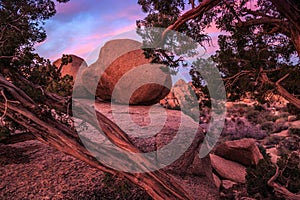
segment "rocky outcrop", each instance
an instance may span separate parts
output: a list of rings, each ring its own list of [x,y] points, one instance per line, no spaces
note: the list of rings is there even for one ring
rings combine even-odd
[[[200,105],[202,101],[209,101],[207,100],[209,99],[205,98],[205,95],[200,89],[195,87],[191,82],[186,83],[184,80],[180,79],[174,85],[171,89],[170,93],[163,99],[159,103],[164,107],[168,109],[180,110],[181,106],[186,106],[192,103],[197,102],[198,102]]]
[[[192,85],[191,83],[186,83],[184,80],[180,79],[175,83],[171,89],[170,93],[163,99],[160,102],[161,105],[166,108],[171,109],[175,109],[173,110],[179,109],[183,112],[191,117],[196,120],[199,120],[199,113],[200,115],[199,108],[199,97],[196,90]]]
[[[199,144],[203,143],[204,134],[200,128],[197,130],[199,125],[188,116],[177,110],[166,110],[159,105],[147,106],[129,106],[129,114],[127,106],[116,104],[112,105],[109,103],[95,103],[95,109],[99,111],[113,121],[128,134],[133,144],[139,148],[143,153],[149,153],[150,158],[167,173],[172,175],[177,184],[179,184],[195,199],[204,196],[208,199],[218,199],[218,190],[213,180],[212,169],[209,157],[199,158],[198,150],[194,150],[200,148]],[[102,146],[109,139],[105,139],[99,142]],[[99,139],[99,134],[95,134],[95,138]],[[148,121],[149,117],[152,119]],[[87,134],[90,136],[90,132]]]
[[[100,52],[99,59],[92,65],[84,71],[82,78],[85,86],[91,93],[95,93],[95,87],[96,89],[96,97],[109,101],[111,100],[118,103],[125,104],[140,104],[149,105],[157,103],[169,93],[172,83],[170,74],[166,73],[161,69],[161,65],[150,64],[150,59],[146,59],[141,48],[141,43],[127,39],[121,39],[117,40],[114,40],[107,43],[102,48]]]
[[[227,160],[223,158],[213,154],[210,154],[211,164],[213,168],[222,178],[234,181],[235,182],[241,183],[245,183],[246,181],[245,177],[246,175],[246,167],[245,167],[242,165],[232,161]]]
[[[258,148],[256,144],[256,140],[254,139],[250,139],[246,138],[244,139],[231,141],[227,141],[221,144],[216,147],[215,154],[232,161],[234,161],[247,166],[252,165],[257,165],[260,159],[264,159]]]

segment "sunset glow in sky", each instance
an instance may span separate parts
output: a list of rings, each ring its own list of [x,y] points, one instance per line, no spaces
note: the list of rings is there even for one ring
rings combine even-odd
[[[142,11],[136,0],[103,0],[99,1],[93,0],[72,0],[65,4],[57,4],[57,14],[51,19],[46,21],[45,27],[47,35],[47,40],[36,46],[36,50],[40,55],[53,61],[61,57],[62,54],[74,54],[85,59],[89,54],[106,41],[110,40],[115,36],[125,32],[134,30],[137,19],[142,19],[146,16]],[[213,38],[216,38],[219,31],[214,28],[208,31]],[[212,47],[208,47],[208,51],[215,51],[216,46]],[[214,39],[214,45],[218,44]]]

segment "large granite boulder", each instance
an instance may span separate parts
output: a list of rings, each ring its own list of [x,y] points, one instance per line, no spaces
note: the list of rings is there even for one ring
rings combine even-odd
[[[127,104],[140,104],[149,105],[157,103],[169,93],[172,83],[170,74],[166,73],[161,69],[162,65],[152,64],[150,63],[150,59],[146,59],[141,48],[141,43],[133,40],[125,39],[119,39],[117,40],[110,41],[103,46],[100,52],[99,58],[97,61],[84,71],[82,78],[87,89],[98,98],[109,101],[111,100],[118,103]]]
[[[243,139],[231,141],[227,141],[221,144],[216,147],[215,154],[222,157],[232,161],[234,161],[247,166],[252,165],[257,165],[260,159],[264,159],[258,148],[256,144],[256,139],[251,139],[245,138]]]

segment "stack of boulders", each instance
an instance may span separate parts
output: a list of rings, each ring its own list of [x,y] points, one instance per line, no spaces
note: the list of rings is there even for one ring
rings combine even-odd
[[[211,164],[214,172],[213,176],[216,186],[220,189],[224,191],[229,190],[234,193],[239,191],[234,191],[234,186],[240,184],[246,184],[246,167],[256,165],[260,162],[258,161],[264,158],[263,157],[256,143],[256,139],[249,139],[245,138],[247,139],[243,139],[231,141],[227,141],[216,146],[213,154],[210,154]]]
[[[193,82],[188,82],[188,83],[181,79],[180,79],[173,85],[169,94],[163,99],[158,103],[167,109],[180,110],[181,108],[182,107],[192,103],[194,106],[194,102],[197,102],[199,105],[202,101],[206,100],[208,100],[205,96],[205,95],[201,89],[195,87],[192,83]]]
[[[162,69],[162,65],[152,64],[150,59],[145,58],[141,43],[130,39],[118,39],[107,42],[101,49],[98,60],[88,67],[84,60],[76,56],[72,55],[72,62],[62,68],[61,72],[62,76],[69,74],[75,78],[78,77],[74,86],[74,90],[73,97],[86,98],[95,97],[106,101],[110,101],[123,104],[138,105],[151,105],[157,103],[169,93],[172,84],[171,75]],[[59,68],[62,62],[60,58],[53,63]]]
[[[165,108],[175,110],[180,110],[185,114],[197,121],[199,121],[199,120],[201,116],[200,108],[201,106],[201,110],[205,108],[203,106],[204,102],[208,102],[209,100],[204,93],[200,89],[195,87],[191,82],[185,82],[184,80],[180,79],[173,85],[169,94],[163,99],[158,102]]]

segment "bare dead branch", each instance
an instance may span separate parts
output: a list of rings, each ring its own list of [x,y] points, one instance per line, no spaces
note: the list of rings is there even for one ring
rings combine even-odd
[[[289,76],[290,74],[289,73],[287,74],[278,80],[275,84],[280,84],[280,82],[281,82]]]

